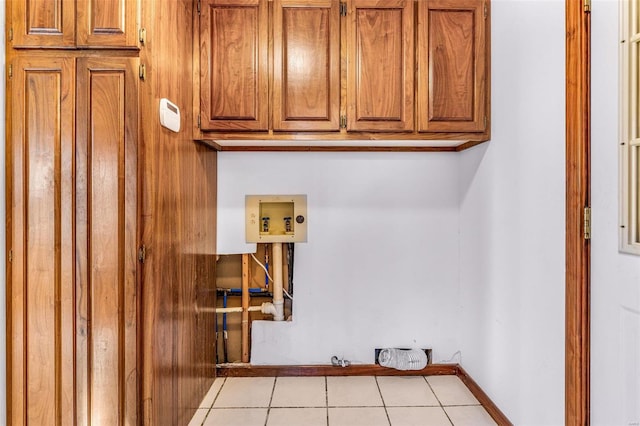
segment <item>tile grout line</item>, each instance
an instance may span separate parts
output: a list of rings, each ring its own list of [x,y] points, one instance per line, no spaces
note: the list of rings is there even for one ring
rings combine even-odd
[[[274,381],[267,409],[267,417],[266,415],[264,426],[267,426],[268,421],[271,410],[271,406],[273,399],[275,391],[275,388],[277,383],[278,377],[274,377]]]
[[[214,409],[218,410],[231,409],[240,407],[223,407],[213,408],[226,385],[227,378],[220,378],[222,382],[216,392],[209,406],[202,406],[197,409],[205,409],[206,411],[200,426],[204,426],[210,415],[212,415]],[[445,407],[478,407],[485,408],[480,404],[454,404],[445,406],[429,381],[427,376],[421,376],[433,394],[437,402],[451,425],[455,425]],[[380,407],[377,405],[372,405],[330,406],[328,402],[328,376],[324,376],[325,394],[325,402],[326,424],[329,426],[329,408],[371,408]],[[267,408],[267,414],[264,422],[264,426],[268,425],[273,402],[275,395],[275,389],[277,385],[278,377],[274,377],[274,379]],[[373,376],[376,386],[378,390],[388,423],[391,426],[392,425],[385,399],[382,393],[379,376]],[[398,406],[407,408],[418,407],[435,407],[432,405],[409,405],[405,406]],[[285,408],[323,408],[314,406],[301,406],[299,407],[282,407]],[[215,386],[215,380],[212,386]]]
[[[226,382],[227,378],[226,377],[222,379],[222,383],[215,396],[212,402],[211,401],[211,405],[207,410],[207,412],[200,426],[204,426],[204,422],[205,423],[207,418],[211,412],[215,403],[215,402],[218,398]],[[215,378],[213,384],[212,382],[212,387],[214,386],[215,382]]]
[[[327,376],[324,376],[325,386],[325,394],[326,414],[326,422],[327,426],[329,426],[329,413],[328,394],[328,380]]]
[[[449,415],[445,409],[437,394],[429,382],[426,376],[423,376],[423,378],[434,395],[436,399],[440,405],[440,407],[451,424],[452,426],[453,422],[449,416]]]
[[[378,376],[374,376],[374,379],[376,383],[379,393],[383,406],[389,425],[390,426],[391,426],[391,423],[390,418],[388,413],[386,404],[383,396],[381,390],[378,380]]]

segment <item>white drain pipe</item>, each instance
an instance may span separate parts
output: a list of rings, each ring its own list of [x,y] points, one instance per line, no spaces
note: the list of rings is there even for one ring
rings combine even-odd
[[[272,291],[273,297],[273,304],[275,308],[275,312],[273,315],[273,321],[284,321],[284,305],[283,282],[283,260],[282,243],[272,243],[273,265],[273,287]]]
[[[251,306],[247,308],[247,312],[260,312],[264,314],[272,315],[276,315],[276,310],[274,304],[269,302],[265,302],[258,306]],[[226,308],[200,308],[196,311],[199,313],[214,313],[218,314],[227,313],[240,313],[244,311],[244,308],[240,307],[228,307]]]

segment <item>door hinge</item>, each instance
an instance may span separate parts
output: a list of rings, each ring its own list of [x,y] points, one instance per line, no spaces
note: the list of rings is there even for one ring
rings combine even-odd
[[[340,15],[344,17],[348,16],[347,15],[347,5],[345,2],[341,2],[340,5]]]
[[[201,116],[202,115],[198,114],[197,119],[197,126],[200,130],[201,126]]]
[[[144,263],[146,259],[146,247],[145,245],[141,245],[138,251],[138,259],[140,263]]]
[[[583,222],[584,220],[584,239],[586,240],[590,240],[591,238],[591,209],[590,207],[586,207],[585,206],[583,216],[584,214]]]
[[[12,263],[13,257],[13,252],[11,248],[8,253],[8,262],[11,263]]]
[[[486,1],[484,4],[484,18],[486,19],[488,16],[488,7]]]
[[[340,115],[340,128],[345,129],[347,128],[347,119],[346,115],[342,115],[341,117]]]
[[[11,28],[13,27],[9,28],[8,33],[8,40],[11,41],[13,40],[13,28]]]
[[[589,13],[591,12],[591,0],[584,0],[583,3],[584,8],[584,12]]]
[[[13,68],[12,64],[9,64],[8,71],[8,75],[9,79],[11,79],[13,75]]]
[[[146,42],[146,29],[144,28],[140,28],[139,31],[139,41],[143,46]]]
[[[201,13],[201,0],[198,0],[197,3],[197,12],[199,16]]]
[[[143,81],[147,80],[146,79],[146,68],[144,64],[140,64],[139,67],[139,78]]]

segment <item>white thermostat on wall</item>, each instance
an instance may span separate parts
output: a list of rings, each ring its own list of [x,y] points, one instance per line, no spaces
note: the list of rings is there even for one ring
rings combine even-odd
[[[159,112],[160,120],[161,125],[175,132],[179,132],[181,123],[180,115],[180,111],[177,105],[164,98],[160,100]]]

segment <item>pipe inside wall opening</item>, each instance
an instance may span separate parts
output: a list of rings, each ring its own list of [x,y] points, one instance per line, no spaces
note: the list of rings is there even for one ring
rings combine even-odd
[[[220,255],[218,259],[216,287],[217,301],[215,306],[198,307],[198,313],[215,315],[217,343],[216,364],[243,362],[250,363],[250,346],[251,322],[255,320],[280,321],[292,319],[293,282],[294,243],[281,243],[257,244],[256,253],[236,255]]]

